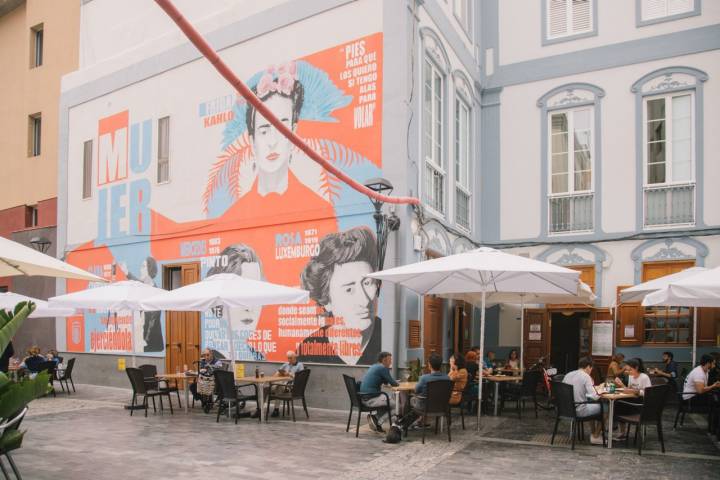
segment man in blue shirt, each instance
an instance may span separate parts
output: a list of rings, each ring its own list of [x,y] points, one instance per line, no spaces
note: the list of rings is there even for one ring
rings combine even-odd
[[[430,374],[425,374],[421,376],[415,388],[416,395],[411,398],[411,404],[415,409],[422,410],[424,409],[424,404],[427,393],[427,385],[428,383],[440,380],[450,380],[447,374],[446,374],[441,371],[442,359],[438,354],[431,354],[428,360],[428,366],[430,370]]]
[[[360,390],[360,394],[369,396],[363,400],[363,404],[368,407],[389,407],[391,411],[395,407],[393,399],[388,395],[382,393],[381,388],[384,385],[398,386],[398,382],[393,378],[390,372],[390,367],[392,364],[392,355],[388,352],[381,352],[378,356],[378,362],[369,368],[361,381]],[[383,416],[379,417],[372,413],[368,415],[368,422],[371,429],[377,432],[383,432],[382,423]]]

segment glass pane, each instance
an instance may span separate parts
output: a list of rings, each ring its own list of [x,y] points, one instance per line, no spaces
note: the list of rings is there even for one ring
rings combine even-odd
[[[568,191],[568,174],[557,174],[552,176],[552,193],[564,193]]]
[[[660,98],[647,101],[647,116],[648,120],[657,120],[665,118],[665,98]]]
[[[654,164],[648,165],[648,183],[651,184],[661,183],[665,183],[665,164],[663,163]]]
[[[687,181],[691,180],[691,142],[688,138],[688,140],[675,141],[672,145],[672,169],[673,181]]]
[[[567,158],[568,158],[566,154],[557,154],[552,156],[552,174],[563,173],[568,172],[568,165]]]
[[[677,96],[672,98],[672,107],[673,119],[682,118],[689,118],[691,114],[691,95],[684,95],[682,96]]]
[[[682,118],[677,118],[673,119],[672,128],[672,140],[675,141],[683,139],[691,139],[691,133],[692,123],[690,117],[684,117]]]
[[[590,130],[579,130],[575,129],[575,150],[589,150],[590,148],[591,134]]]
[[[558,133],[567,132],[568,128],[567,115],[563,113],[561,114],[554,114],[551,116],[552,132],[554,134]]]
[[[589,151],[576,151],[574,156],[575,160],[574,165],[575,171],[587,171],[591,169],[591,157]]]
[[[657,163],[665,163],[665,143],[663,142],[654,143],[648,144],[648,151],[647,160],[648,164]]]
[[[591,189],[591,172],[583,172],[581,173],[575,173],[575,191],[586,191]]]
[[[574,128],[576,131],[581,130],[589,130],[591,126],[591,115],[590,117],[591,109],[582,109],[580,110],[575,110],[573,113]]]
[[[665,127],[665,120],[659,121],[652,121],[647,123],[647,141],[650,142],[657,141],[661,141],[665,140],[666,136]]]
[[[551,151],[554,153],[563,153],[568,151],[568,138],[567,133],[561,133],[552,135],[552,144]]]

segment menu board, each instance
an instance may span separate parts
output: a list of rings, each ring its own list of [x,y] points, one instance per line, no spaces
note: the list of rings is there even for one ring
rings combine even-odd
[[[592,329],[592,356],[612,356],[613,332],[613,320],[603,320],[601,321],[594,321]]]

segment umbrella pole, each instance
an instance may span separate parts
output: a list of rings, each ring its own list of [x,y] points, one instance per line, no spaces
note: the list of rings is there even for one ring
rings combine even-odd
[[[136,312],[133,311],[132,314],[131,319],[132,317],[131,324],[131,339],[132,367],[135,368],[136,366],[136,356],[135,349],[136,351],[135,336],[135,316]]]
[[[525,367],[524,366],[524,295],[520,295],[521,301],[521,315],[520,319],[521,321],[521,332],[520,355],[520,362],[519,366],[521,371],[524,371]]]
[[[482,405],[482,387],[483,383],[482,378],[483,369],[484,349],[485,321],[486,293],[484,287],[481,296],[481,320],[480,341],[479,343],[480,349],[478,361],[479,365],[478,399],[477,428],[479,432],[480,429],[480,421]]]
[[[229,341],[229,346],[231,358],[231,370],[233,373],[233,379],[235,374],[235,351],[233,335],[232,326],[232,320],[229,307],[222,307],[227,313],[227,333]]]
[[[698,308],[694,306],[693,321],[693,334],[692,357],[692,368],[694,368],[696,364],[696,352],[697,330],[697,316]]]

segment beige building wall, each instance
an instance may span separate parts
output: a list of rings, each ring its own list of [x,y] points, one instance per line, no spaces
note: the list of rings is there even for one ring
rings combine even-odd
[[[61,75],[77,69],[81,0],[33,0],[21,1],[5,0],[0,3],[0,56],[2,67],[0,74],[0,169],[3,181],[0,191],[0,211],[15,206],[36,204],[40,201],[56,197],[57,187],[58,113]],[[42,119],[41,152],[40,156],[30,157],[28,137],[29,123],[28,116],[41,112]],[[44,36],[43,65],[31,69],[31,28],[43,23]]]

